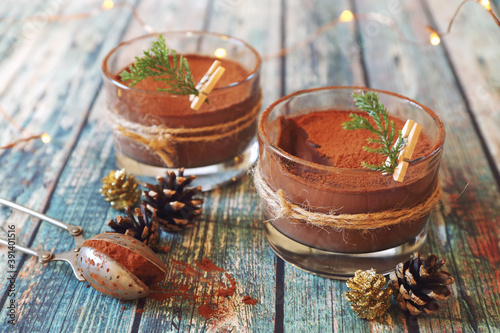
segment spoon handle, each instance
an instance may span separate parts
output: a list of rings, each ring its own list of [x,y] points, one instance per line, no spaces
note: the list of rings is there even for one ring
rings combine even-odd
[[[52,218],[41,213],[35,211],[28,208],[15,203],[6,199],[0,198],[0,203],[14,209],[28,214],[54,225],[67,231],[72,235],[76,236],[82,233],[82,228],[78,226],[70,225],[58,220]]]
[[[10,247],[13,246],[15,250],[32,256],[38,257],[39,261],[43,263],[49,262],[52,258],[52,254],[49,252],[43,251],[39,251],[28,248],[17,244],[10,244],[7,240],[0,238],[0,244]]]

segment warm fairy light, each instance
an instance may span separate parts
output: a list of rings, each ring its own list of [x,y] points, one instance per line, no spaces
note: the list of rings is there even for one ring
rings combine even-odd
[[[490,1],[488,0],[480,0],[480,2],[486,9],[486,10],[490,11],[491,9]]]
[[[51,138],[49,134],[45,133],[43,133],[40,138],[41,138],[42,142],[46,144],[50,142],[51,140]]]
[[[217,58],[223,58],[225,57],[227,53],[225,49],[223,48],[219,48],[217,49],[216,49],[214,53]]]
[[[113,0],[104,0],[101,6],[103,10],[109,10],[113,8],[114,7],[114,3]]]
[[[430,38],[430,42],[432,45],[436,45],[440,44],[441,40],[439,36],[436,32],[431,32]]]
[[[353,20],[354,18],[354,16],[352,12],[348,10],[344,10],[339,17],[339,21],[342,22],[349,22]]]

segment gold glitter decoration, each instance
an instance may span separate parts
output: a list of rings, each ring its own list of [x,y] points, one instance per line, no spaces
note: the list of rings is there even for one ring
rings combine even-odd
[[[102,187],[99,191],[107,202],[109,202],[112,207],[117,210],[121,210],[127,206],[133,206],[139,199],[141,195],[141,191],[138,187],[138,184],[132,173],[127,178],[127,173],[125,169],[120,170],[112,170],[107,177],[102,178]]]
[[[354,277],[347,280],[347,285],[351,290],[347,291],[345,295],[346,299],[351,303],[352,310],[361,318],[371,320],[380,316],[389,308],[392,294],[392,288],[384,288],[386,281],[384,276],[376,273],[374,269],[365,271],[357,270]]]

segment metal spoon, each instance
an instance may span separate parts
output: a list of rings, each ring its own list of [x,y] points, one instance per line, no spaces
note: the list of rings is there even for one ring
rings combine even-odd
[[[75,247],[71,250],[63,253],[55,254],[49,252],[34,250],[17,244],[13,245],[17,251],[37,257],[42,264],[52,261],[64,261],[70,264],[76,277],[80,281],[87,281],[93,288],[102,293],[118,299],[129,300],[145,297],[151,293],[151,289],[142,281],[122,264],[105,254],[89,246],[82,246],[85,240],[83,236],[83,230],[80,226],[70,225],[0,197],[0,203],[50,223],[67,231],[75,238]],[[166,267],[157,255],[147,246],[131,237],[122,234],[110,233],[103,233],[88,239],[106,242],[126,248],[155,266],[165,277],[166,273]],[[0,244],[9,246],[8,241],[0,238]]]

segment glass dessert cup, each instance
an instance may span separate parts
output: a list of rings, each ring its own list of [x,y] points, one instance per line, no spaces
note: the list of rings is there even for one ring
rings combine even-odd
[[[426,240],[430,208],[411,220],[404,218],[396,223],[382,225],[378,218],[394,211],[406,209],[416,210],[423,203],[430,203],[432,198],[439,197],[438,171],[445,137],[445,127],[433,111],[408,98],[393,93],[372,89],[353,87],[326,87],[298,92],[279,99],[264,111],[259,120],[258,134],[260,159],[255,173],[255,183],[266,209],[267,220],[264,224],[266,237],[273,250],[284,260],[301,269],[328,278],[346,279],[354,275],[356,270],[376,269],[378,273],[384,274],[394,270],[397,263],[407,260],[411,253],[420,249]],[[384,175],[380,172],[364,169],[351,169],[328,166],[307,161],[290,154],[279,146],[280,136],[285,134],[283,119],[318,112],[336,110],[348,112],[359,111],[353,101],[352,92],[377,92],[390,114],[404,121],[411,119],[423,125],[422,133],[429,139],[430,144],[423,157],[411,160],[403,182],[395,182],[391,175]],[[352,218],[348,224],[341,221],[337,225],[316,223],[309,213],[317,213],[321,216],[346,216]],[[306,212],[298,217],[290,214],[289,207],[294,205]],[[361,223],[361,218],[366,218],[366,214],[375,214],[376,220]],[[287,138],[298,147],[297,138]]]
[[[210,62],[196,68],[190,63],[195,83],[199,82],[214,60],[222,60],[222,66],[236,64],[237,71],[227,67],[221,81],[226,80],[225,84],[219,84],[208,96],[209,103],[204,103],[199,110],[191,110],[189,96],[175,95],[153,89],[130,87],[119,80],[119,74],[134,62],[136,57],[141,57],[144,51],[151,48],[152,42],[158,39],[158,34],[146,35],[120,44],[107,55],[102,65],[107,102],[108,118],[113,130],[116,160],[119,168],[124,168],[138,176],[151,176],[162,175],[165,171],[185,167],[185,175],[196,175],[197,179],[193,182],[193,186],[202,186],[202,190],[208,190],[236,180],[246,174],[249,167],[257,160],[258,150],[256,137],[257,119],[261,106],[261,92],[259,80],[260,56],[252,47],[240,40],[224,35],[199,31],[162,33],[167,47],[187,57],[210,58]],[[238,73],[237,80],[233,81],[234,72]]]

